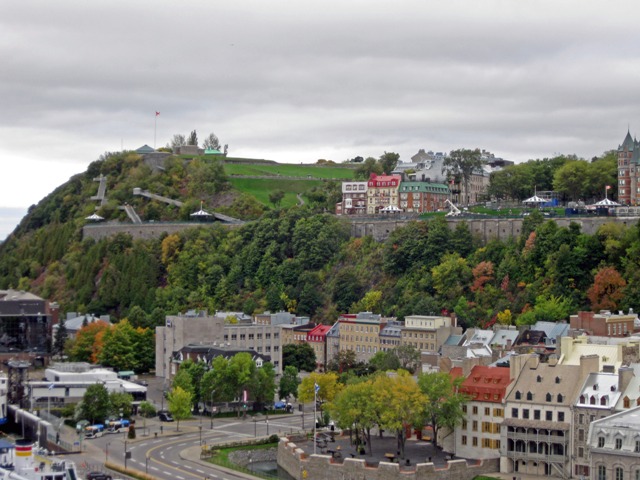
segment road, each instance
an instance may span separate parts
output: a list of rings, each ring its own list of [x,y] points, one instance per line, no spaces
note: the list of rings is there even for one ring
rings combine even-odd
[[[238,472],[232,472],[226,469],[199,461],[200,446],[237,441],[300,430],[304,421],[307,428],[311,428],[313,415],[309,413],[304,414],[296,411],[292,414],[270,416],[267,422],[266,416],[260,415],[255,420],[250,417],[245,420],[236,418],[214,419],[212,430],[210,417],[181,422],[177,431],[177,422],[161,423],[156,419],[146,421],[147,428],[146,437],[142,430],[142,423],[139,419],[136,425],[139,437],[135,440],[128,440],[125,433],[107,434],[100,438],[84,441],[87,446],[86,454],[90,456],[92,465],[107,461],[127,466],[162,480],[227,479],[254,478]],[[125,448],[130,454],[130,458],[125,460]]]

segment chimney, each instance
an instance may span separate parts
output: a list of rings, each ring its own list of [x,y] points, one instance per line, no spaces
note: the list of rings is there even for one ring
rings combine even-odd
[[[584,355],[580,357],[580,378],[575,380],[580,382],[584,379],[591,373],[598,373],[600,370],[600,357],[596,354],[589,355]]]
[[[511,350],[512,350],[513,343],[512,339],[507,339],[506,344],[506,350],[510,351]]]
[[[618,371],[618,391],[622,393],[626,389],[634,375],[634,371],[631,367],[625,366],[621,366]]]

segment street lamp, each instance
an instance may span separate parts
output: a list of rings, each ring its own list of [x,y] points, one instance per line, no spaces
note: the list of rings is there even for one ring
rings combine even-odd
[[[211,423],[210,428],[213,429],[213,416],[214,410],[213,401],[213,397],[215,392],[216,391],[212,389],[210,397],[211,409],[210,413],[211,419]]]
[[[127,440],[125,440],[124,443],[124,468],[126,471],[127,467]]]
[[[202,425],[199,425],[199,431],[200,441],[200,445],[202,445]]]
[[[105,464],[108,463],[109,446],[111,442],[107,442],[106,444],[105,459]]]
[[[145,459],[145,473],[149,474],[148,473],[148,468],[149,456],[147,455]]]

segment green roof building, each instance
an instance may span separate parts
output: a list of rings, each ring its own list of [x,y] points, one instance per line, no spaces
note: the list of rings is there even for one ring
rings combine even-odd
[[[399,207],[406,212],[420,213],[437,211],[447,209],[444,203],[450,196],[450,191],[447,185],[438,183],[420,182],[401,182],[399,189]]]

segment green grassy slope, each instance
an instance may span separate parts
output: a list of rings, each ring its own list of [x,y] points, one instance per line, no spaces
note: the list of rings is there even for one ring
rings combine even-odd
[[[322,180],[301,180],[279,179],[267,179],[235,178],[231,177],[229,181],[238,191],[252,195],[261,203],[265,205],[271,206],[268,195],[277,190],[281,190],[285,192],[285,196],[282,201],[281,207],[289,207],[299,203],[295,195],[299,193],[303,194],[313,188],[322,184]]]
[[[312,165],[294,164],[261,164],[239,163],[224,163],[224,170],[227,175],[264,176],[282,176],[307,177],[319,179],[332,179],[349,180],[354,178],[354,168],[334,166],[329,167]]]

